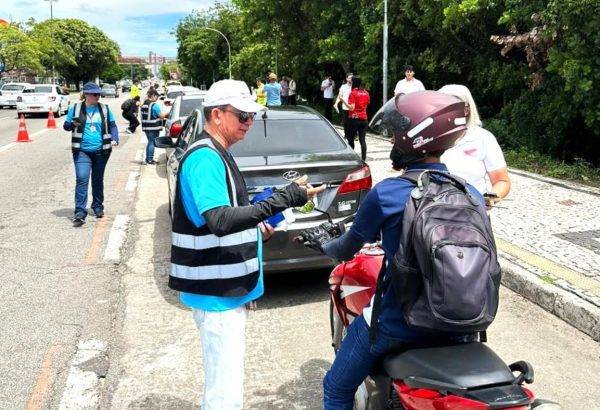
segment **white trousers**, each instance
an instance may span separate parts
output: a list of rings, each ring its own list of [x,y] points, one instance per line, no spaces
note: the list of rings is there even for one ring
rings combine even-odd
[[[245,331],[247,311],[244,305],[235,309],[219,312],[192,309],[193,316],[199,330],[202,349],[205,379],[203,401],[201,408],[205,410],[241,410],[243,405],[244,360],[245,348]]]

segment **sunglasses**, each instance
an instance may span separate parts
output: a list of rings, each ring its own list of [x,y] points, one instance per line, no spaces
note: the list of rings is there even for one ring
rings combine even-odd
[[[242,111],[228,110],[225,109],[221,111],[227,111],[233,114],[237,115],[238,121],[241,123],[245,123],[250,119],[254,119],[255,113],[251,112],[244,112]]]
[[[88,94],[94,97],[100,97],[100,94],[96,93],[91,93],[93,94]]]

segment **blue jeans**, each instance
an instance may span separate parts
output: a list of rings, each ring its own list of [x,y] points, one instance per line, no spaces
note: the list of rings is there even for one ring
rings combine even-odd
[[[87,216],[87,210],[88,188],[91,173],[92,195],[93,199],[92,204],[92,208],[95,212],[104,211],[103,201],[104,199],[103,190],[103,182],[105,168],[110,155],[104,155],[101,151],[95,152],[88,152],[80,151],[73,154],[76,177],[75,200],[75,217],[84,218]]]
[[[146,162],[154,160],[153,159],[155,148],[155,143],[154,145],[155,140],[159,135],[159,130],[147,130],[145,131],[144,131],[147,137],[148,141],[146,148]]]
[[[341,410],[345,409],[352,410],[355,392],[366,377],[370,374],[374,367],[395,345],[393,341],[379,335],[375,343],[370,345],[369,336],[369,328],[361,314],[352,323],[348,328],[347,334],[343,341],[330,370],[326,374],[323,382],[324,392],[324,410]]]

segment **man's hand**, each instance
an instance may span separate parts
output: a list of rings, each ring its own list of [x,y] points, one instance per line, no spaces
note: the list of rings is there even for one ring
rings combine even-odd
[[[78,127],[83,124],[79,118],[73,118],[71,122],[72,122],[73,126]]]
[[[294,182],[300,186],[300,188],[305,189],[309,198],[312,198],[317,194],[324,191],[326,187],[324,183],[320,187],[314,188],[308,183],[308,175],[304,175],[299,178],[293,181]]]
[[[262,238],[263,242],[266,242],[271,239],[271,238],[275,231],[273,227],[269,224],[266,222],[262,222],[258,224],[260,230],[262,234]]]

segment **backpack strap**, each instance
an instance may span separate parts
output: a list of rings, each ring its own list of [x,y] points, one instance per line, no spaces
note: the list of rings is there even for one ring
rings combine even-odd
[[[386,269],[385,258],[377,278],[375,293],[375,297],[374,297],[369,330],[369,340],[370,344],[375,344],[377,337],[378,319],[380,312],[381,304],[383,295],[387,287],[387,282],[389,282],[384,280]]]

